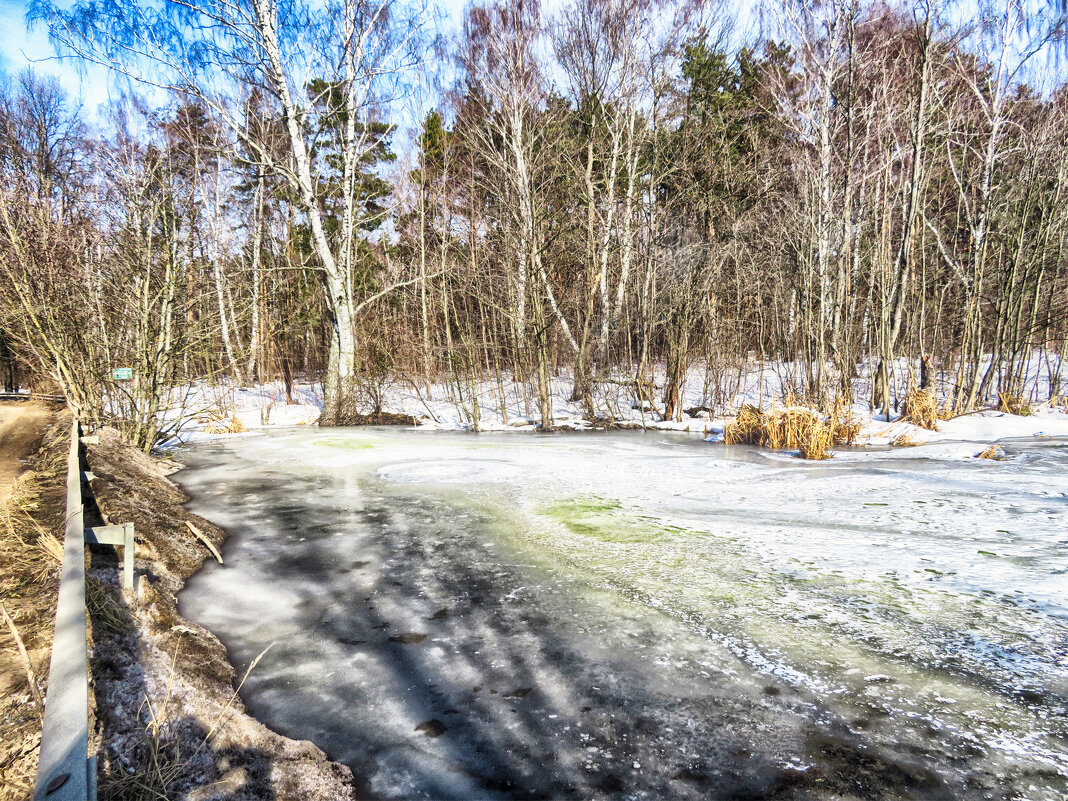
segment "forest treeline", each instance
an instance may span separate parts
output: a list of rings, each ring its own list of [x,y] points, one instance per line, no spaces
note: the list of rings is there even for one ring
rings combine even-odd
[[[132,93],[88,118],[49,77],[27,71],[8,80],[0,98],[0,368],[58,388],[87,416],[120,415],[143,448],[161,436],[159,411],[190,381],[323,380],[326,425],[380,410],[388,381],[450,382],[460,403],[483,382],[519,382],[544,421],[552,421],[550,382],[566,376],[591,419],[604,415],[599,397],[622,386],[669,418],[682,415],[681,387],[699,366],[708,407],[723,409],[753,363],[776,363],[786,391],[817,406],[853,394],[861,370],[872,408],[889,411],[908,387],[935,384],[953,410],[967,411],[998,397],[1055,398],[1064,393],[1068,313],[1068,107],[1060,51],[1064,20],[1023,0],[983,0],[971,20],[938,3],[782,0],[763,7],[760,36],[744,36],[725,7],[694,0],[570,0],[549,14],[528,0],[470,5],[455,33],[430,37],[432,10],[391,0],[195,0],[141,5],[84,0],[69,7],[40,2],[29,13],[63,53],[124,75]],[[113,381],[116,366],[133,367],[132,382]]]

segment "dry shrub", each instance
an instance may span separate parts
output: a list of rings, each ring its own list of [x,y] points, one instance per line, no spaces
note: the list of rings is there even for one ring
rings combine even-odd
[[[992,444],[976,456],[976,458],[1003,461],[1007,459],[1003,449],[998,444]]]
[[[936,398],[933,392],[924,390],[910,389],[906,394],[901,409],[901,419],[919,427],[934,431],[938,431],[939,412]]]
[[[999,392],[999,402],[996,410],[1019,416],[1030,416],[1034,413],[1026,399],[1020,396]]]
[[[761,444],[764,428],[764,413],[753,405],[747,404],[742,406],[733,423],[726,425],[724,432],[724,440],[727,445],[742,444]]]
[[[745,405],[738,413],[734,422],[725,427],[724,440],[726,444],[751,444],[781,450],[798,450],[803,458],[813,460],[829,458],[833,445],[852,443],[862,427],[842,401],[836,401],[827,419],[813,409],[797,406],[789,406],[766,413],[751,405]]]
[[[207,425],[204,429],[204,433],[211,434],[221,434],[244,433],[247,429],[236,415],[233,417]]]
[[[829,422],[833,429],[834,439],[834,444],[844,444],[849,445],[853,444],[862,429],[863,423],[853,413],[850,403],[843,396],[838,396],[832,405]]]
[[[890,442],[891,447],[912,447],[925,445],[928,443],[911,439],[907,434],[902,434]]]

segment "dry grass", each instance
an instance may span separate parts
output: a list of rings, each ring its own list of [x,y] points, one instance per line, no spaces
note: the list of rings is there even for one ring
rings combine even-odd
[[[835,399],[831,407],[830,418],[829,422],[833,429],[835,444],[843,444],[852,445],[862,430],[863,424],[861,420],[855,417],[850,404],[844,397],[840,396]]]
[[[204,427],[204,433],[211,434],[221,434],[244,433],[247,429],[238,417],[234,415],[235,416],[210,423]]]
[[[976,455],[976,458],[999,461],[1003,461],[1008,458],[1005,454],[1003,449],[998,444],[992,444],[980,453]]]
[[[121,601],[116,598],[114,590],[106,584],[93,576],[86,576],[86,604],[88,615],[92,622],[95,637],[118,634],[129,631],[131,627],[129,615],[125,610]]]
[[[229,404],[222,402],[204,416],[197,418],[198,422],[207,423],[204,429],[204,433],[213,434],[220,434],[243,433],[248,430],[239,418],[236,404],[231,400]]]
[[[901,419],[919,427],[934,431],[939,431],[937,423],[940,417],[937,401],[934,392],[916,389],[910,389],[906,394],[901,409]]]
[[[813,409],[801,406],[789,405],[766,413],[751,405],[745,405],[738,413],[734,422],[728,425],[723,433],[726,444],[750,444],[781,450],[798,450],[803,459],[816,460],[829,458],[831,449],[836,445],[852,443],[861,430],[861,423],[855,419],[847,404],[841,398],[832,403],[831,412],[825,416]]]
[[[13,640],[20,657],[27,682],[33,697],[38,707],[42,710],[44,709],[44,701],[39,688],[32,662],[27,652],[24,640],[19,631],[17,626],[4,605],[0,601],[0,612]]]
[[[757,445],[762,444],[765,427],[765,416],[763,412],[751,404],[747,404],[742,406],[735,418],[734,422],[727,425],[724,431],[724,440],[727,445],[742,444],[750,444]]]
[[[902,434],[890,442],[891,447],[912,447],[925,445],[928,443],[911,439],[907,434]]]
[[[999,393],[999,400],[997,410],[1002,412],[1020,416],[1030,416],[1035,414],[1026,399],[1021,396],[1013,395],[1006,393]]]
[[[127,765],[120,771],[104,770],[99,790],[102,801],[147,801],[174,797],[175,785],[179,783],[187,770],[188,754],[183,754],[184,739],[179,728],[174,725],[168,710],[172,696],[174,668],[179,653],[175,650],[171,666],[171,676],[158,709],[146,695],[142,700],[138,718],[144,722],[143,729],[137,732],[137,746],[129,750],[136,762],[135,766]]]
[[[126,766],[122,769],[105,771],[100,788],[100,801],[153,801],[187,796],[184,791],[201,784],[205,755],[210,755],[211,744],[215,736],[230,718],[229,714],[247,678],[272,646],[268,646],[251,663],[227,702],[219,708],[206,732],[186,716],[180,704],[174,702],[174,686],[177,679],[178,648],[172,654],[170,677],[162,695],[155,705],[145,694],[138,715],[144,726],[137,732],[138,746],[131,751],[136,757],[136,766]]]
[[[5,614],[0,625],[0,718],[3,722],[3,736],[0,742],[0,801],[21,801],[32,796],[40,743],[41,705],[38,699],[43,695],[50,653],[55,597],[62,547],[56,533],[62,530],[64,519],[63,473],[68,425],[60,423],[47,434],[43,452],[35,458],[32,469],[18,477],[0,508],[0,590]]]
[[[817,414],[812,416],[808,425],[803,428],[805,438],[798,444],[799,452],[802,458],[810,460],[822,460],[830,457],[832,448],[835,443],[833,427],[824,423]]]

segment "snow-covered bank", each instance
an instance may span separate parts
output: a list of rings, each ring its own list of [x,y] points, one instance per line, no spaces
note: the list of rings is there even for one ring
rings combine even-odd
[[[316,425],[324,402],[320,384],[295,384],[289,397],[280,381],[249,387],[195,384],[176,394],[168,419],[184,421],[170,445],[279,427]],[[420,430],[535,431],[537,423],[532,391],[521,383],[486,380],[477,383],[420,385],[413,382],[392,381],[381,387],[382,408],[385,412],[417,418]],[[776,373],[762,369],[744,377],[724,409],[709,412],[702,370],[693,369],[683,396],[681,420],[663,420],[655,407],[635,403],[629,387],[614,385],[598,394],[597,414],[619,426],[688,432],[704,435],[710,442],[722,442],[722,431],[744,403],[764,408],[781,407],[781,381]],[[871,411],[866,403],[853,404],[852,412],[862,425],[856,445],[884,446],[896,442],[923,444],[946,442],[992,443],[1004,439],[1026,437],[1068,437],[1068,412],[1065,405],[1037,404],[1029,417],[987,410],[940,422],[938,431],[928,431],[891,415],[890,421]],[[571,400],[572,380],[566,375],[552,381],[554,425],[563,429],[588,430],[599,426],[589,421],[580,403]]]

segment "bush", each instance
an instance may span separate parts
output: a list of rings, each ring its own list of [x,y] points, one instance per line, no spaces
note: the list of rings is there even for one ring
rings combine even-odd
[[[999,402],[997,408],[998,411],[1020,416],[1032,416],[1034,413],[1027,401],[1021,396],[1014,395],[999,392]]]
[[[734,421],[725,428],[724,439],[727,444],[750,444],[781,450],[798,450],[803,458],[813,460],[829,459],[833,446],[841,444],[851,444],[859,433],[861,426],[840,398],[833,404],[831,413],[826,418],[813,408],[790,406],[766,413],[749,404],[742,407]]]
[[[900,419],[922,428],[934,431],[938,431],[939,412],[935,396],[933,391],[912,389],[907,392],[902,405]]]

